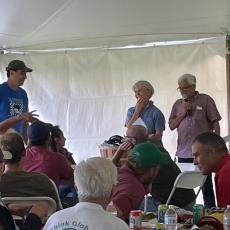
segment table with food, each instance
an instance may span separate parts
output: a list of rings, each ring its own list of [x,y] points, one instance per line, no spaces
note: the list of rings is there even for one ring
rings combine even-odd
[[[129,224],[130,230],[161,230],[166,229],[175,230],[173,229],[182,230],[186,230],[190,229],[195,230],[195,229],[210,230],[223,230],[228,228],[224,228],[223,223],[224,222],[228,223],[229,220],[225,220],[225,213],[226,213],[225,209],[215,208],[208,210],[204,210],[204,206],[196,203],[193,207],[193,212],[187,211],[178,207],[171,205],[167,205],[163,204],[158,207],[159,208],[157,213],[149,212],[143,212],[139,210],[134,210],[130,212],[130,219]]]

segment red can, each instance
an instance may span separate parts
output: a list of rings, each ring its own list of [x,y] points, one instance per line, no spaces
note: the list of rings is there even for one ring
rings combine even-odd
[[[141,225],[142,217],[142,211],[140,210],[133,210],[130,212],[129,219],[129,225],[130,229],[135,230],[141,230],[142,224]]]

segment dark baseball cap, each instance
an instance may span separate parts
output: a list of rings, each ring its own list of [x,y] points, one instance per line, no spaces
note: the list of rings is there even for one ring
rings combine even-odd
[[[45,123],[41,121],[34,121],[28,128],[27,132],[28,134],[29,141],[32,143],[43,141],[45,141],[48,137],[49,134],[51,130],[52,125],[48,123]]]
[[[128,156],[128,164],[134,167],[135,168],[141,169],[150,168],[159,165],[166,165],[170,164],[171,160],[170,156],[167,154],[162,153],[154,144],[150,143],[142,143],[134,146],[134,148],[129,151]]]
[[[19,60],[12,60],[8,65],[6,68],[7,72],[9,70],[23,70],[27,72],[32,72],[32,69],[27,67],[23,61]]]

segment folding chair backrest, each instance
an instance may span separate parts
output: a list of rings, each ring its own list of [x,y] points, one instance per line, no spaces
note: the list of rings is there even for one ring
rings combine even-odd
[[[49,178],[51,182],[52,183],[54,188],[56,192],[56,194],[58,198],[58,205],[60,209],[64,209],[63,208],[59,194],[57,187],[55,183],[52,179]]]
[[[193,189],[199,187],[198,191],[197,191],[195,199],[196,199],[205,181],[207,176],[205,176],[199,171],[184,171],[178,175],[174,183],[173,188],[170,194],[166,203],[168,205],[177,187],[178,188]]]
[[[37,202],[42,203],[46,206],[48,212],[48,216],[49,216],[56,211],[57,205],[54,199],[53,199],[49,197],[2,197],[2,201],[4,204],[5,205],[11,204],[15,204],[23,206],[31,206]]]

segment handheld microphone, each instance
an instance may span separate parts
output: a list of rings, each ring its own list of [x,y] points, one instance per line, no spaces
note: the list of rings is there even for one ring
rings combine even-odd
[[[190,101],[187,95],[183,94],[182,97],[183,101],[186,102],[190,102]],[[187,116],[190,116],[192,113],[192,111],[190,107],[187,111]]]

